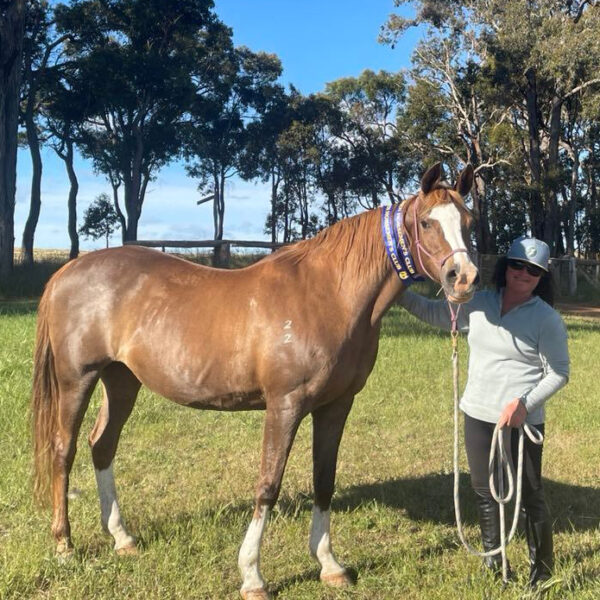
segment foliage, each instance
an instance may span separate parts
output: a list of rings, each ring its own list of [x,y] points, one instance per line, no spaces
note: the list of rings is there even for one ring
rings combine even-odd
[[[219,65],[219,69],[213,89],[207,93],[198,89],[189,111],[186,123],[184,152],[189,162],[187,168],[189,175],[199,180],[199,190],[213,194],[214,216],[214,239],[222,239],[225,207],[225,181],[240,171],[248,147],[252,145],[251,135],[259,132],[249,127],[250,123],[261,118],[282,88],[275,83],[281,73],[281,63],[276,56],[265,53],[255,53],[244,47],[229,50]]]
[[[382,40],[393,45],[410,26],[425,26],[428,33],[413,55],[415,86],[408,93],[419,92],[413,105],[432,104],[425,91],[430,88],[441,110],[424,116],[437,136],[424,141],[422,120],[417,121],[416,143],[474,164],[477,173],[472,205],[478,221],[477,244],[480,251],[492,251],[503,246],[505,234],[522,224],[511,216],[525,206],[527,221],[526,226],[534,235],[547,241],[555,254],[580,252],[592,256],[598,253],[598,243],[583,235],[578,224],[582,219],[596,227],[596,194],[594,181],[598,176],[595,158],[584,167],[597,135],[584,114],[598,105],[600,87],[597,66],[600,62],[600,41],[592,32],[600,25],[600,8],[597,3],[550,0],[531,2],[496,0],[483,3],[472,0],[447,2],[399,0],[398,5],[409,4],[415,8],[415,17],[411,19],[391,16],[383,32]],[[499,191],[500,195],[511,199],[511,211],[497,211],[495,182],[506,181]]]
[[[112,204],[108,195],[103,192],[94,200],[86,210],[84,214],[83,224],[78,231],[86,237],[90,237],[95,240],[104,237],[106,241],[106,246],[108,249],[110,236],[114,233],[119,222],[118,215]]]
[[[96,169],[107,176],[114,190],[115,206],[122,225],[124,239],[136,239],[146,188],[158,169],[179,154],[181,142],[180,120],[189,107],[195,92],[211,88],[217,75],[220,57],[231,45],[231,32],[213,14],[211,0],[181,0],[166,3],[159,0],[120,0],[113,2],[99,2],[95,0],[73,0],[69,6],[59,5],[55,11],[59,30],[72,33],[73,37],[66,48],[76,67],[67,87],[76,98],[75,104],[86,104],[85,120],[78,129],[78,144],[83,153],[92,160]],[[124,213],[118,201],[118,189],[123,186]]]

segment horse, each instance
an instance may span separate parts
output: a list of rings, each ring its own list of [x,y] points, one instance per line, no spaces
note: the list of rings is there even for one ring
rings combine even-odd
[[[52,529],[58,557],[68,557],[73,551],[68,513],[68,486],[79,430],[94,387],[100,379],[104,397],[89,439],[100,501],[102,526],[114,539],[114,548],[119,554],[136,553],[136,541],[123,524],[115,486],[113,464],[121,431],[130,415],[141,385],[179,404],[195,408],[229,411],[265,409],[264,433],[253,515],[239,551],[238,564],[242,579],[241,594],[245,600],[270,598],[260,571],[260,546],[268,516],[277,500],[286,463],[299,424],[306,415],[312,415],[314,500],[308,549],[320,565],[320,580],[335,587],[353,584],[347,570],[334,557],[330,536],[330,512],[339,443],[355,396],[363,387],[375,363],[382,317],[414,277],[427,274],[440,283],[448,296],[458,303],[470,300],[478,279],[477,269],[468,256],[465,241],[472,218],[463,201],[473,185],[473,168],[468,164],[452,186],[442,181],[441,164],[436,164],[423,174],[419,192],[400,205],[376,208],[336,223],[312,238],[289,245],[248,267],[236,270],[208,268],[150,249],[130,245],[88,253],[66,264],[49,280],[39,304],[33,378],[32,411],[34,446],[34,493],[38,500],[52,499]]]

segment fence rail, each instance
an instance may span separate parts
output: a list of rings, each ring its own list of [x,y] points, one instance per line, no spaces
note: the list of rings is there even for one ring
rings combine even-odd
[[[214,251],[212,259],[214,266],[223,267],[229,267],[231,260],[231,247],[237,247],[267,249],[275,250],[287,244],[277,242],[238,240],[200,240],[196,241],[184,240],[137,240],[125,242],[126,245],[136,245],[148,247],[159,248],[164,252],[169,248],[212,248]]]

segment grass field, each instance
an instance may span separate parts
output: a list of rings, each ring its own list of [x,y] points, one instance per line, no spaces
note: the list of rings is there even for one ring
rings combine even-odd
[[[183,409],[143,390],[123,434],[115,468],[124,520],[141,544],[138,557],[117,557],[112,550],[112,539],[102,532],[92,464],[85,438],[93,424],[100,400],[97,392],[87,414],[72,475],[70,511],[76,555],[64,566],[54,559],[49,512],[36,510],[31,499],[28,410],[35,314],[34,302],[0,303],[0,599],[221,599],[238,597],[237,552],[252,513],[252,496],[257,477],[262,424],[262,413],[221,413]],[[367,386],[357,398],[342,441],[332,519],[332,537],[337,557],[357,574],[356,587],[342,591],[327,589],[318,582],[318,570],[308,553],[311,499],[310,420],[300,428],[286,472],[281,497],[265,535],[262,553],[262,572],[277,599],[512,599],[533,597],[524,588],[528,569],[524,540],[519,538],[509,547],[509,557],[518,575],[517,583],[504,590],[489,576],[482,573],[479,559],[467,555],[456,538],[452,504],[452,419],[450,347],[448,338],[411,318],[396,308],[385,319],[378,361]],[[556,576],[547,594],[548,599],[600,599],[600,393],[597,380],[600,322],[568,318],[573,373],[570,384],[549,402],[545,470],[547,495],[555,520]],[[477,531],[467,475],[462,476],[463,511],[470,539],[476,541]],[[461,340],[463,366],[466,352]]]

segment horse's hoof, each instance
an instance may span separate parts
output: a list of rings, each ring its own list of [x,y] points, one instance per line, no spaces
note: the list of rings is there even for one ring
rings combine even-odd
[[[349,587],[353,585],[353,581],[345,570],[337,573],[321,575],[320,578],[323,583],[330,586],[335,587]]]
[[[243,600],[271,600],[271,597],[265,589],[261,588],[262,589],[242,590],[240,591],[241,597],[242,595]]]
[[[116,549],[116,551],[117,555],[122,556],[134,556],[139,554],[139,552],[135,544],[134,545],[130,545],[120,548]]]
[[[62,539],[57,543],[56,552],[56,556],[60,564],[65,563],[69,561],[73,558],[74,554],[74,550],[70,540]]]

